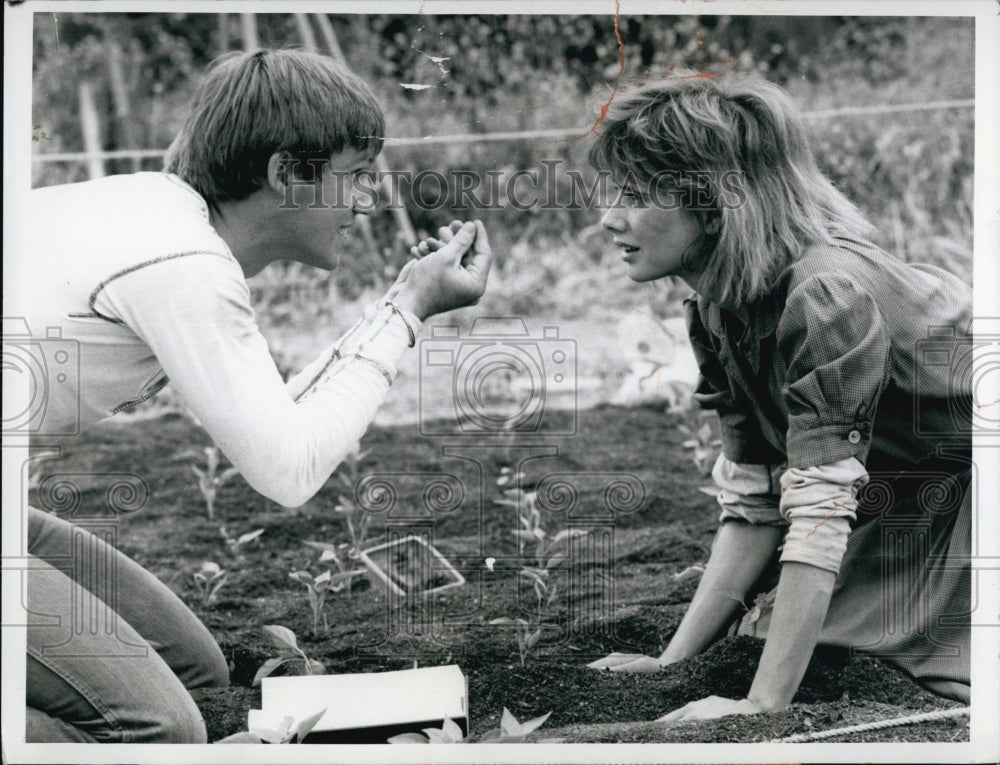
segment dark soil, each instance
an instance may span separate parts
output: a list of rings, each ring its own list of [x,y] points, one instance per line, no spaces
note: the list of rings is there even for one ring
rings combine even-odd
[[[958,706],[922,690],[902,674],[873,659],[818,650],[793,705],[783,713],[669,725],[646,722],[707,694],[741,698],[748,691],[763,644],[752,638],[724,638],[698,657],[649,675],[605,674],[584,668],[587,661],[614,651],[658,653],[673,634],[697,584],[697,572],[674,578],[690,566],[705,563],[717,521],[714,501],[697,490],[711,481],[695,470],[674,419],[657,409],[604,407],[581,412],[575,437],[547,437],[545,429],[519,442],[422,437],[416,427],[373,428],[362,442],[368,452],[357,477],[391,484],[396,502],[372,508],[369,546],[410,534],[421,536],[446,555],[467,583],[426,597],[391,596],[364,576],[355,578],[349,591],[329,594],[325,608],[330,630],[315,634],[305,586],[289,578],[290,571],[323,572],[318,551],[303,544],[307,539],[337,544],[348,540],[343,517],[333,510],[344,489],[337,477],[306,506],[289,511],[260,496],[238,477],[219,489],[214,520],[209,520],[190,465],[203,466],[207,434],[177,414],[123,426],[111,423],[97,427],[44,466],[43,475],[88,473],[83,502],[100,503],[111,474],[132,473],[144,479],[151,495],[143,510],[120,515],[117,531],[118,547],[148,568],[189,604],[214,634],[231,666],[231,688],[193,691],[213,741],[246,728],[247,711],[260,705],[260,689],[249,687],[256,672],[274,652],[261,627],[278,623],[294,631],[303,650],[333,673],[378,671],[450,663],[458,664],[468,679],[472,738],[497,725],[504,706],[520,719],[553,712],[534,740],[650,742],[740,742],[761,741]],[[504,466],[524,472],[522,485],[539,489],[541,521],[549,539],[562,528],[580,528],[606,546],[578,546],[546,581],[558,593],[542,616],[542,638],[521,665],[513,629],[489,622],[499,617],[537,619],[537,597],[519,567],[537,564],[534,545],[518,550],[516,510],[493,501],[503,497],[495,482]],[[921,741],[968,740],[967,717],[858,734],[849,741]],[[214,561],[229,573],[214,603],[204,603],[192,577],[204,561]],[[576,492],[574,499],[554,492],[540,502],[553,473]],[[226,542],[256,529],[265,529],[258,538],[237,548]],[[427,484],[438,478],[460,491],[435,495]],[[549,424],[565,431],[567,415],[553,414]],[[30,499],[44,510],[47,498],[34,491]]]

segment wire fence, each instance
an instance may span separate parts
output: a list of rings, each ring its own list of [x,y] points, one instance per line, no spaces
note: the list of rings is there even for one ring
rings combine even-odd
[[[589,134],[593,128],[588,126],[541,130],[435,135],[419,137],[387,137],[384,144],[388,147],[399,148],[434,145],[447,145],[525,140],[569,140]],[[866,107],[848,107],[806,112],[802,113],[803,119],[814,120],[849,117],[861,117],[887,114],[974,108],[975,99],[963,99]],[[32,161],[38,163],[61,162],[87,162],[124,159],[140,160],[163,158],[167,149],[137,149],[133,150],[114,150],[95,152],[40,152],[33,155]]]

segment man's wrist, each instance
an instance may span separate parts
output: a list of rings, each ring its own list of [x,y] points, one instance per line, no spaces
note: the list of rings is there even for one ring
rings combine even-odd
[[[423,322],[432,314],[424,305],[418,296],[404,284],[395,295],[391,298],[391,302],[401,310],[413,314],[419,321]]]

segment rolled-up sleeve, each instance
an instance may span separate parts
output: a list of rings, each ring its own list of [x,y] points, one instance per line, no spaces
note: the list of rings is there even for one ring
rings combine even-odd
[[[787,370],[782,394],[788,413],[786,448],[789,468],[803,468],[829,464],[852,457],[864,464],[870,447],[876,406],[890,374],[889,340],[882,316],[870,295],[840,275],[822,274],[808,278],[789,294],[777,331],[778,351]]]
[[[731,521],[747,522],[756,525],[784,525],[788,523],[779,510],[780,495],[779,479],[783,466],[744,464],[737,463],[720,454],[713,469],[712,477],[719,490],[717,497],[721,510],[719,519],[720,523]]]
[[[789,524],[780,559],[782,563],[793,561],[808,564],[838,574],[852,524],[856,516],[857,492],[869,478],[863,465],[853,457],[829,464],[801,469],[791,468],[781,476],[780,514]]]

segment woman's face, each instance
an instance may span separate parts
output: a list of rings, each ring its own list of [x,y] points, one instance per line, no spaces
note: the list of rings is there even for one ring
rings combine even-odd
[[[698,218],[682,204],[672,204],[668,195],[659,195],[654,199],[641,194],[635,189],[627,187],[621,190],[617,203],[608,209],[600,224],[614,235],[614,243],[622,249],[622,259],[626,265],[629,278],[636,282],[644,282],[671,276],[681,277],[697,290],[693,283],[700,274],[703,258],[695,245],[701,237],[701,229]]]

